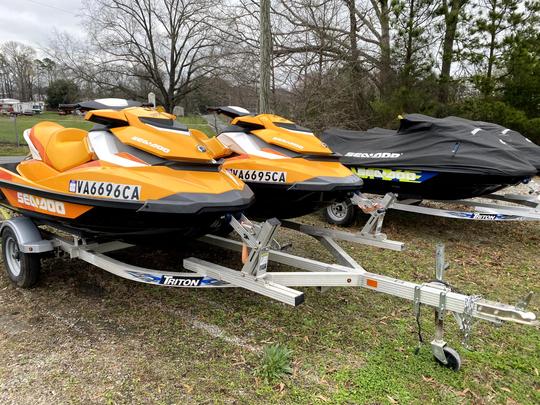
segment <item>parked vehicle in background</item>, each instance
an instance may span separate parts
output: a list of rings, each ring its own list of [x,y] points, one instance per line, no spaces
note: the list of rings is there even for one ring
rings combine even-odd
[[[20,105],[20,100],[10,98],[6,98],[4,99],[0,99],[0,114],[5,115],[10,115],[15,113],[14,110],[19,103]]]
[[[13,104],[13,110],[12,114],[21,115],[33,115],[34,113],[34,109],[33,111],[34,106],[34,102],[30,101],[31,102],[21,102],[17,104]]]
[[[40,114],[44,111],[45,107],[45,103],[42,101],[34,101],[22,102],[16,99],[0,99],[0,114],[7,115],[29,115]]]
[[[77,104],[59,104],[58,107],[58,114],[61,115],[66,115],[71,114],[76,110],[77,106]]]
[[[32,108],[33,113],[36,114],[41,114],[45,109],[45,103],[42,101],[38,101],[40,102],[34,102]]]

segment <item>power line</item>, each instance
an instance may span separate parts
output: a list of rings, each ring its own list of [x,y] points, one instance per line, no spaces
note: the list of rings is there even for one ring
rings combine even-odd
[[[74,16],[77,16],[77,14],[65,9],[52,5],[44,3],[39,2],[34,0],[25,0],[31,3],[45,7],[49,7],[49,8],[64,12],[70,14]]]

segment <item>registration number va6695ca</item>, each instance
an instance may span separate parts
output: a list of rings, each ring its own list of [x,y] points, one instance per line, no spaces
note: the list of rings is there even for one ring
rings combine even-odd
[[[120,184],[105,182],[99,182],[79,180],[70,180],[69,185],[69,191],[77,194],[126,200],[140,200],[141,186],[137,185],[132,185]]]
[[[242,180],[246,181],[257,182],[280,183],[286,183],[287,174],[286,172],[274,171],[245,170],[240,169],[228,169],[229,172]]]

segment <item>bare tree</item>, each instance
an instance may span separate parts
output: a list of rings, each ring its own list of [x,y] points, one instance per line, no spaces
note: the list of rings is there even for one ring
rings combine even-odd
[[[270,86],[272,67],[272,60],[271,56],[272,52],[272,37],[270,21],[270,0],[260,0],[260,79],[259,77],[260,84],[259,111],[262,113],[266,113],[270,112]]]
[[[6,93],[10,93],[18,97],[23,100],[32,100],[33,96],[34,67],[35,51],[32,47],[13,41],[9,41],[3,45],[0,52],[3,56],[2,65],[2,76],[4,77]]]
[[[189,93],[197,87],[199,78],[211,73],[215,68],[214,44],[211,31],[205,21],[209,13],[211,2],[207,0],[89,0],[87,4],[87,21],[86,26],[94,46],[93,69],[86,69],[100,84],[118,88],[122,91],[144,97],[132,83],[149,82],[157,94],[158,100],[169,112]]]
[[[14,88],[15,86],[12,72],[10,68],[9,61],[5,55],[0,51],[0,96],[3,98],[10,98],[14,97]]]

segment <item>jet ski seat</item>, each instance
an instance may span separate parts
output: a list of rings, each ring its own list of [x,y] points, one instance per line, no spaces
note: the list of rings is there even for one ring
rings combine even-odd
[[[39,156],[43,162],[47,164],[57,171],[62,172],[91,161],[93,156],[87,137],[88,133],[84,130],[72,128],[66,128],[56,123],[44,121],[35,125],[29,135],[29,139],[35,148],[39,152]]]

